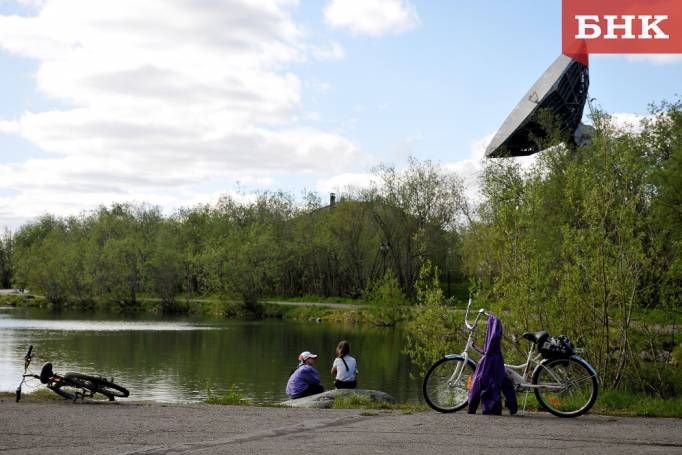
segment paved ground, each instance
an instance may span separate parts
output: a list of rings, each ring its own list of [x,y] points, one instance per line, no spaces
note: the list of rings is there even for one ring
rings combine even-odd
[[[440,414],[433,412],[406,414],[400,412],[320,410],[197,405],[130,404],[47,402],[16,402],[6,399],[0,403],[0,453],[17,454],[282,454],[436,454],[491,454],[510,453],[539,454],[553,453],[584,454],[682,454],[682,421],[673,419],[615,418],[590,415],[575,419],[561,419],[544,414],[534,413],[513,417],[471,416],[464,414]]]

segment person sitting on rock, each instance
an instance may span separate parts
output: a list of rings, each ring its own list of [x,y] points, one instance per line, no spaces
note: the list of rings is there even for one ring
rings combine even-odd
[[[289,378],[286,389],[286,394],[293,399],[304,397],[324,392],[324,387],[320,384],[320,375],[314,366],[315,360],[318,356],[308,351],[304,351],[298,356],[299,364]]]
[[[349,355],[350,347],[349,343],[346,340],[339,342],[336,351],[336,358],[333,363],[331,373],[335,378],[334,384],[337,389],[355,389],[357,385],[356,377],[357,373],[357,364],[356,359]]]

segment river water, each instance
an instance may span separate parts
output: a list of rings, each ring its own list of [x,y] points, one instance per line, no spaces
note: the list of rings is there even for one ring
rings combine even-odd
[[[131,399],[170,402],[192,402],[204,400],[209,394],[220,395],[231,389],[237,389],[241,394],[257,403],[273,403],[286,399],[284,390],[288,376],[297,363],[296,356],[304,349],[319,354],[317,365],[325,388],[330,388],[333,382],[329,373],[338,341],[345,338],[351,345],[351,354],[358,359],[359,387],[386,391],[402,402],[417,402],[421,399],[419,379],[410,379],[410,373],[415,374],[408,358],[402,352],[406,335],[399,329],[346,326],[275,320],[257,321],[155,317],[149,315],[133,317],[48,311],[37,309],[0,307],[0,391],[13,391],[19,383],[23,368],[23,357],[29,345],[34,345],[34,358],[31,368],[37,375],[43,362],[52,361],[54,370],[61,374],[71,371],[115,377],[115,381],[131,390]]]

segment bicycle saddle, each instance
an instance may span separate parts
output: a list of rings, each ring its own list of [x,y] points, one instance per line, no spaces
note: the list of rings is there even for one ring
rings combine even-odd
[[[40,375],[40,379],[41,383],[45,384],[49,382],[49,378],[53,376],[53,372],[52,365],[49,361],[42,366]]]
[[[540,331],[538,332],[525,332],[523,335],[524,338],[536,344],[540,345],[549,338],[549,333],[545,331]]]

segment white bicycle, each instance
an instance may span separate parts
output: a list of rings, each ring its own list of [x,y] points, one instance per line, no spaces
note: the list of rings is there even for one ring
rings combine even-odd
[[[528,393],[532,390],[540,406],[554,415],[560,417],[577,417],[589,411],[597,399],[598,389],[597,375],[593,367],[577,354],[581,350],[562,356],[545,357],[539,352],[544,343],[550,339],[549,332],[524,332],[523,337],[531,342],[526,362],[520,365],[505,365],[507,377],[511,380],[517,392],[526,392],[526,401]],[[470,298],[465,315],[465,324],[469,332],[467,343],[462,354],[449,354],[437,361],[427,372],[423,382],[423,394],[428,405],[435,410],[441,412],[455,412],[468,406],[468,392],[471,387],[473,374],[477,363],[469,355],[470,348],[482,353],[474,344],[474,334],[482,316],[491,314],[486,310],[480,308],[473,323],[468,322],[471,300]]]

